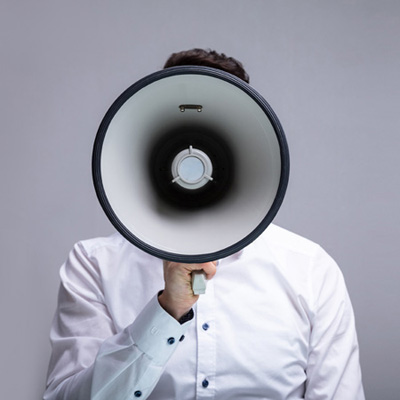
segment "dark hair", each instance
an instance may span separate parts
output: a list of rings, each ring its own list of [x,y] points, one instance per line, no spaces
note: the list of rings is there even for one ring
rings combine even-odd
[[[192,65],[206,66],[222,70],[238,77],[248,83],[249,83],[249,76],[243,67],[242,63],[237,60],[222,53],[218,53],[213,50],[205,50],[196,48],[194,49],[171,54],[164,66],[164,70],[166,68],[177,66]]]

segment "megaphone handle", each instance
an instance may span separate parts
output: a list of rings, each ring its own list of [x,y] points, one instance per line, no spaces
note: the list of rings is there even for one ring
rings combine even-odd
[[[196,295],[205,294],[206,290],[207,281],[205,272],[202,270],[194,270],[196,271],[192,271],[192,289],[194,294]]]

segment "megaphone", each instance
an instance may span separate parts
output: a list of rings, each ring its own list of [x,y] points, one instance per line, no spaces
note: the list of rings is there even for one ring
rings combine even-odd
[[[289,152],[283,129],[276,115],[265,99],[244,81],[224,71],[202,66],[183,66],[164,69],[144,77],[124,91],[109,108],[100,125],[94,143],[92,161],[93,182],[99,202],[111,223],[127,240],[144,251],[161,259],[186,263],[201,263],[221,259],[239,251],[257,238],[272,221],[283,201],[289,178]]]

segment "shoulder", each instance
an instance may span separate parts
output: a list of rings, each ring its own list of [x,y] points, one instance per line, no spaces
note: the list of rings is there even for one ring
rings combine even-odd
[[[125,239],[120,233],[116,232],[108,236],[94,238],[90,239],[82,240],[76,243],[70,253],[67,264],[71,264],[80,269],[84,268],[96,271],[97,274],[115,276],[120,272],[124,270],[134,271],[144,265],[152,265],[156,263],[156,259],[138,248]]]
[[[275,248],[294,253],[306,255],[311,255],[320,250],[320,246],[316,243],[304,237],[276,225],[271,224],[261,236],[261,239]]]
[[[74,247],[80,249],[89,255],[93,254],[100,250],[120,249],[126,244],[126,240],[118,233],[114,233],[108,236],[92,238],[78,241]]]
[[[82,253],[85,257],[94,261],[99,260],[103,261],[112,260],[114,264],[119,258],[133,257],[137,258],[148,257],[148,255],[130,243],[119,233],[116,232],[108,236],[92,238],[79,241],[74,246],[74,250]]]
[[[272,223],[254,244],[258,247],[257,252],[267,251],[275,261],[281,271],[291,276],[295,276],[299,279],[301,275],[305,278],[321,283],[328,280],[337,281],[342,279],[342,274],[335,260],[318,244],[313,241],[273,224]]]
[[[93,276],[99,276],[101,273],[101,269],[105,268],[109,265],[115,265],[119,257],[126,257],[126,253],[131,251],[129,244],[120,234],[114,232],[114,234],[107,236],[81,240],[75,243],[61,269],[61,274],[62,278],[66,276],[77,275],[87,273]]]
[[[320,245],[304,237],[272,224],[266,230],[259,238],[256,242],[255,245],[259,247],[259,251],[264,249],[270,253],[281,264],[296,264],[298,269],[301,266],[310,266],[316,257],[323,255],[325,257],[329,258],[328,254],[322,249]]]

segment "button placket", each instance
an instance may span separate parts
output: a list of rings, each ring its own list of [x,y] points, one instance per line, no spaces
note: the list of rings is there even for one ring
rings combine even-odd
[[[215,394],[216,353],[215,320],[215,301],[213,280],[210,280],[207,284],[206,294],[201,295],[197,303],[196,320],[198,354],[197,363],[197,375],[196,398],[197,400],[214,398]]]

